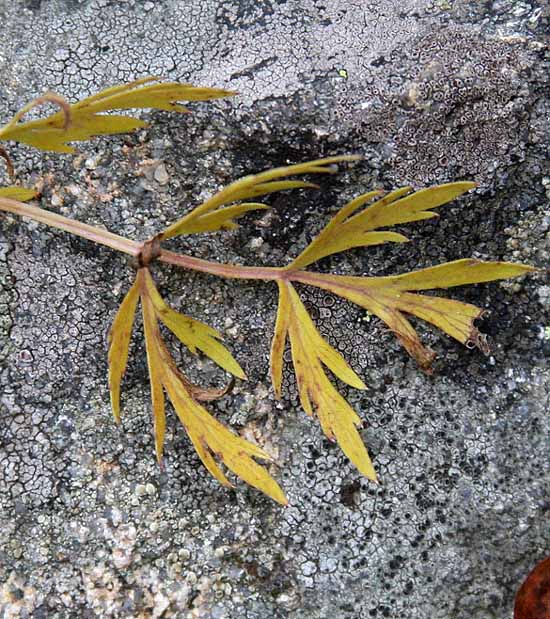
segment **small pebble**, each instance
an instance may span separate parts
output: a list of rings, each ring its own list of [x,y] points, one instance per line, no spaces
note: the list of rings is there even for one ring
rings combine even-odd
[[[264,242],[262,238],[260,237],[256,237],[251,240],[249,244],[252,249],[256,249],[260,248],[263,244]]]
[[[156,182],[160,185],[166,185],[169,180],[169,176],[167,171],[165,165],[161,163],[156,168],[154,174],[154,178]]]

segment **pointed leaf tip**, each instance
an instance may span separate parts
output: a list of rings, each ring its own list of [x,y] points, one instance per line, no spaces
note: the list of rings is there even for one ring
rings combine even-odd
[[[275,331],[271,351],[271,372],[273,384],[276,394],[280,394],[281,387],[282,357],[287,336],[290,340],[292,359],[301,403],[305,411],[311,416],[315,412],[325,435],[331,441],[337,441],[341,449],[362,474],[371,479],[375,476],[373,465],[357,430],[360,419],[344,398],[338,392],[327,376],[324,367],[330,369],[337,377],[354,387],[366,388],[363,382],[348,365],[340,354],[325,341],[320,335],[293,286],[288,282],[279,281],[279,303]]]
[[[126,369],[129,351],[129,347],[139,294],[139,287],[136,280],[126,295],[121,304],[113,322],[109,334],[108,369],[108,381],[110,393],[111,405],[116,423],[120,425],[120,390],[122,378]]]
[[[74,104],[68,104],[61,96],[50,92],[36,99],[23,108],[8,124],[0,128],[0,139],[19,141],[43,150],[58,152],[74,152],[74,148],[68,145],[69,142],[87,140],[94,136],[122,133],[146,126],[145,121],[129,116],[103,114],[115,110],[144,109],[156,109],[182,113],[189,112],[186,108],[176,103],[176,101],[204,101],[229,96],[234,96],[232,92],[218,89],[199,87],[177,82],[167,82],[153,83],[156,78],[146,77],[130,83],[111,87]],[[39,120],[22,121],[23,117],[31,108],[47,102],[56,103],[62,110]]]
[[[236,225],[234,219],[249,210],[266,208],[262,203],[234,204],[238,202],[284,190],[306,188],[315,188],[315,184],[297,180],[291,180],[287,177],[314,173],[329,174],[334,174],[338,170],[333,168],[333,164],[354,161],[362,157],[357,155],[342,155],[277,168],[254,175],[248,175],[232,183],[163,231],[161,237],[165,239],[180,235],[228,229],[234,229]]]
[[[427,188],[411,193],[411,187],[404,187],[393,191],[374,202],[371,201],[379,195],[381,191],[372,191],[357,197],[345,205],[329,222],[321,232],[308,246],[286,269],[291,272],[301,269],[328,256],[355,248],[390,242],[408,242],[407,238],[395,232],[378,230],[382,228],[436,217],[439,215],[431,210],[451,201],[474,187],[475,183],[462,181]]]

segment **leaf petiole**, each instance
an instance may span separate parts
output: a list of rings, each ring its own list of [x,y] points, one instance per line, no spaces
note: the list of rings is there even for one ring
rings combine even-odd
[[[136,242],[103,229],[27,204],[0,196],[0,210],[28,218],[65,231],[80,237],[132,256],[137,257],[145,253],[152,241]],[[188,269],[227,278],[272,281],[292,279],[295,274],[282,267],[259,267],[235,265],[213,262],[161,249],[159,254],[155,257],[158,261]],[[153,261],[147,259],[147,264]]]
[[[158,259],[161,262],[192,270],[232,279],[240,279],[274,281],[289,279],[291,274],[282,267],[263,267],[245,266],[212,262],[194,257],[165,250],[162,250]]]
[[[68,232],[96,243],[104,245],[121,252],[134,256],[138,256],[143,248],[144,243],[139,243],[107,231],[63,216],[31,205],[7,198],[0,197],[0,210],[22,216]]]

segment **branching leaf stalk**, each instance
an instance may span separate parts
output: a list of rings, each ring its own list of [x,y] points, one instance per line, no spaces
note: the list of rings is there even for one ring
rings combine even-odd
[[[288,342],[300,401],[307,415],[317,418],[326,437],[338,443],[344,453],[363,475],[376,482],[376,471],[359,432],[362,421],[331,380],[328,372],[355,389],[367,389],[365,384],[340,353],[321,336],[293,284],[297,283],[320,288],[362,307],[383,321],[424,371],[430,373],[435,353],[423,344],[408,315],[432,324],[463,344],[488,353],[487,342],[474,323],[485,311],[468,303],[420,292],[514,277],[536,270],[529,265],[463,259],[399,275],[368,277],[334,275],[309,270],[311,265],[326,257],[355,248],[408,241],[404,235],[386,228],[439,216],[434,210],[476,187],[473,182],[460,181],[414,191],[406,186],[383,195],[378,189],[358,196],[340,209],[308,246],[285,267],[262,267],[218,263],[163,249],[163,241],[177,236],[237,229],[237,219],[250,212],[264,210],[269,207],[256,199],[282,190],[318,188],[315,184],[294,178],[308,174],[334,174],[337,164],[356,161],[357,155],[343,155],[282,167],[241,178],[220,191],[155,236],[139,242],[26,203],[37,195],[32,189],[14,186],[0,188],[0,211],[37,221],[131,256],[137,276],[119,308],[112,325],[109,341],[109,387],[113,414],[117,423],[121,420],[120,392],[129,354],[129,346],[138,306],[142,313],[151,392],[156,456],[161,463],[166,425],[165,405],[168,398],[205,467],[222,485],[232,486],[219,464],[284,506],[288,501],[278,484],[257,460],[272,461],[271,454],[227,429],[209,413],[202,403],[221,397],[231,389],[233,378],[224,389],[208,389],[192,383],[177,367],[158,327],[162,323],[193,354],[203,353],[235,378],[246,379],[245,372],[223,343],[221,334],[213,328],[170,307],[159,294],[149,267],[156,261],[220,277],[277,282],[279,300],[270,356],[271,379],[276,397],[282,397],[283,353]],[[143,121],[131,116],[107,115],[102,112],[149,107],[187,113],[177,100],[204,100],[230,96],[231,92],[175,83],[155,83],[155,78],[145,78],[129,84],[112,87],[72,105],[50,92],[27,105],[7,124],[0,128],[0,139],[18,141],[47,151],[73,152],[69,142],[88,139],[93,136],[119,133],[145,126]],[[47,102],[56,104],[61,110],[46,118],[22,122],[23,116],[32,108]],[[13,176],[13,163],[1,145],[0,152]]]

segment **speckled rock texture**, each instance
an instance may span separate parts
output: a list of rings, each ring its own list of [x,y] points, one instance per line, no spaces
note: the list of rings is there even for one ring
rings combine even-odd
[[[323,332],[369,384],[368,392],[345,392],[365,421],[364,437],[381,478],[379,487],[364,479],[300,409],[291,377],[286,377],[286,398],[277,404],[269,384],[267,360],[277,294],[270,284],[226,281],[164,267],[155,268],[162,294],[177,308],[220,329],[250,378],[209,410],[240,433],[256,439],[278,459],[272,471],[290,497],[286,510],[242,484],[228,492],[209,478],[175,419],[170,417],[164,471],[155,463],[144,345],[136,336],[124,387],[122,428],[112,422],[106,383],[106,335],[130,281],[131,269],[119,254],[36,224],[0,215],[0,619],[125,618],[288,619],[511,619],[514,594],[528,570],[550,551],[550,450],[549,427],[550,285],[544,273],[512,282],[455,289],[448,294],[492,310],[481,327],[489,336],[493,353],[485,358],[422,326],[425,340],[440,354],[436,376],[425,377],[378,321],[322,292],[299,290]],[[412,244],[357,251],[325,261],[322,266],[341,273],[388,274],[464,257],[513,260],[548,266],[550,219],[548,6],[540,1],[392,0],[0,0],[0,119],[4,121],[28,100],[50,88],[74,100],[108,85],[149,74],[240,91],[239,99],[193,105],[193,115],[148,114],[152,127],[134,134],[82,144],[76,157],[42,154],[22,146],[10,148],[21,181],[42,190],[42,206],[136,239],[147,238],[226,183],[246,173],[326,155],[361,152],[366,160],[320,182],[321,191],[286,193],[271,200],[272,212],[248,217],[239,231],[182,240],[174,245],[199,257],[259,265],[283,264],[300,250],[344,201],[373,187],[419,186],[469,178],[480,183],[476,192],[442,209],[440,218],[405,227]],[[226,378],[206,361],[192,359],[174,346],[180,362],[201,382],[219,386]]]

